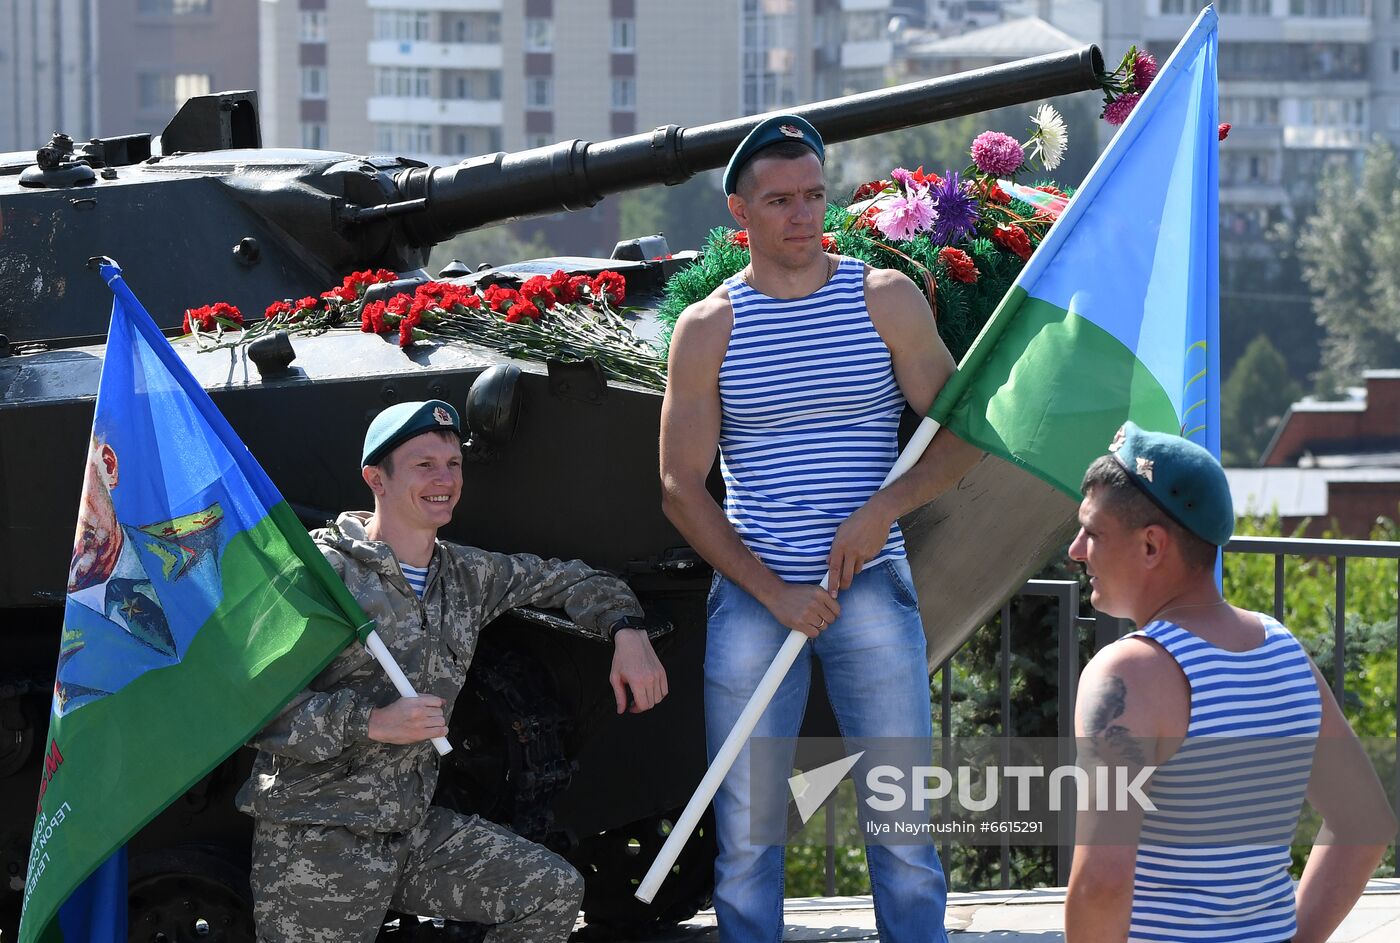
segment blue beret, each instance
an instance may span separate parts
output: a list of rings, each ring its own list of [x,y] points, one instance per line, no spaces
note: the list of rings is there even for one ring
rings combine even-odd
[[[432,431],[450,431],[461,438],[459,413],[449,404],[439,399],[419,402],[406,402],[393,405],[380,412],[371,423],[365,438],[362,455],[362,467],[376,464],[398,445],[422,433]]]
[[[1219,462],[1204,448],[1177,435],[1145,431],[1129,420],[1121,427],[1109,449],[1134,483],[1159,507],[1186,530],[1213,545],[1222,546],[1230,540],[1235,524],[1232,500],[1227,478]]]
[[[780,115],[766,119],[758,124],[743,140],[730,158],[722,179],[725,195],[731,195],[736,191],[738,178],[745,165],[761,149],[780,142],[793,141],[803,144],[810,148],[820,161],[824,162],[824,143],[816,130],[806,119],[793,115]]]

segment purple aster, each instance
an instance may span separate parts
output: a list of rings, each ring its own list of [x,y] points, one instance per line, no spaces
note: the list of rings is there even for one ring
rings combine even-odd
[[[929,192],[937,213],[932,232],[933,241],[940,245],[949,245],[974,232],[979,218],[977,199],[969,193],[961,181],[956,171],[946,174],[940,183],[934,185]]]
[[[1120,125],[1124,123],[1142,96],[1136,93],[1130,93],[1119,97],[1105,107],[1102,118],[1111,125]]]
[[[1155,77],[1159,68],[1155,57],[1148,53],[1138,52],[1134,61],[1132,70],[1134,87],[1139,91],[1145,91]]]
[[[971,156],[978,169],[984,173],[999,176],[1011,176],[1024,164],[1024,154],[1020,145],[1015,138],[1001,132],[987,131],[979,135],[973,142],[971,148]]]
[[[908,239],[917,233],[926,230],[933,223],[935,215],[932,203],[926,198],[917,198],[897,197],[890,200],[882,211],[875,216],[874,222],[879,231],[888,238],[898,240]]]

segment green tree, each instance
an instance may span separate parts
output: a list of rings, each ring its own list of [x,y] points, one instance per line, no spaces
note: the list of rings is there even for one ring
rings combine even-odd
[[[1265,336],[1259,334],[1249,345],[1230,373],[1222,389],[1222,411],[1223,459],[1226,466],[1246,466],[1255,464],[1272,435],[1282,415],[1301,392],[1290,376],[1285,359]]]
[[[635,238],[663,232],[672,251],[699,248],[710,230],[717,226],[733,226],[717,172],[706,172],[678,185],[666,187],[657,186],[618,195],[619,239]]]
[[[1400,161],[1391,145],[1377,137],[1366,153],[1359,179],[1345,166],[1330,167],[1319,184],[1317,208],[1302,227],[1298,237],[1298,254],[1303,264],[1303,274],[1314,294],[1314,311],[1325,332],[1319,388],[1328,393],[1358,381],[1363,368],[1400,366]]]
[[[472,270],[483,264],[499,265],[518,260],[549,256],[555,254],[539,231],[527,228],[527,224],[514,223],[492,226],[463,233],[435,247],[432,251],[426,268],[429,273],[435,273],[454,260],[465,262]]]

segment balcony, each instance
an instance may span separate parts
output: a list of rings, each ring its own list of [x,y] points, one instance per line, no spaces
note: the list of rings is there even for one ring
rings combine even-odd
[[[369,43],[368,58],[370,66],[409,67],[447,69],[500,69],[502,65],[502,46],[498,43],[442,43],[418,41],[376,40]]]
[[[1332,150],[1353,150],[1366,147],[1367,133],[1364,128],[1356,127],[1321,126],[1284,126],[1283,131],[1283,147],[1295,149]]]
[[[843,42],[841,46],[841,68],[847,70],[886,68],[891,62],[893,46],[891,41],[881,39]]]
[[[481,126],[500,126],[503,121],[502,103],[498,100],[484,101],[386,96],[376,96],[368,99],[367,115],[369,121],[379,123]]]
[[[442,11],[453,12],[500,12],[503,8],[503,0],[368,0],[368,7],[372,10]]]

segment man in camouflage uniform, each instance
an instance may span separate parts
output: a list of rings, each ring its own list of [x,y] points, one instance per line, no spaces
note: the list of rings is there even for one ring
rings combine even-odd
[[[252,742],[259,750],[251,778],[239,793],[239,808],[255,817],[252,878],[259,943],[346,943],[375,940],[387,909],[494,925],[489,940],[535,942],[567,939],[576,919],[584,887],[577,872],[554,853],[489,822],[430,805],[439,772],[431,738],[446,735],[453,702],[462,688],[481,627],[515,605],[561,607],[581,626],[615,642],[611,680],[619,709],[646,710],[666,695],[666,676],[639,624],[640,606],[624,583],[577,562],[493,553],[436,540],[437,530],[449,521],[463,487],[458,416],[447,403],[396,404],[373,421],[366,439],[362,475],[374,494],[375,512],[348,512],[312,537],[361,605],[420,696],[401,699],[373,657],[357,642],[340,655]]]

